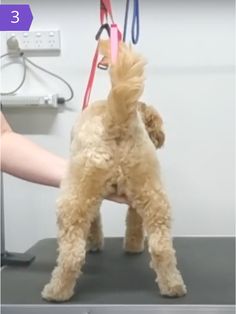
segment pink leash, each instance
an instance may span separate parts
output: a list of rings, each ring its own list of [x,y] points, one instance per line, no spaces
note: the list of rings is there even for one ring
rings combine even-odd
[[[115,64],[117,59],[118,50],[118,46],[120,39],[121,41],[121,35],[119,39],[119,31],[117,25],[118,24],[111,24],[110,37],[110,42],[111,60],[112,64]]]

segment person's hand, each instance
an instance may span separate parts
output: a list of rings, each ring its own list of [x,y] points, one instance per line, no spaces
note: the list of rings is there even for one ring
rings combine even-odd
[[[128,200],[125,195],[121,195],[121,196],[113,194],[108,196],[107,195],[106,199],[114,202],[123,204],[127,204],[129,203]]]

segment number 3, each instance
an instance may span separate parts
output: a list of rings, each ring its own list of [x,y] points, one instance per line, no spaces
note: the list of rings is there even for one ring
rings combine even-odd
[[[19,21],[19,12],[17,11],[11,11],[12,15],[13,14],[15,13],[16,14],[11,17],[16,19],[15,20],[10,22],[13,23],[18,23]]]

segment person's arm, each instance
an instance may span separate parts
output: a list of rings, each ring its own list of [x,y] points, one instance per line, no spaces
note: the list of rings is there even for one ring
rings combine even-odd
[[[66,169],[66,160],[46,150],[35,144],[23,136],[14,132],[1,112],[1,170],[4,172],[31,182],[57,187],[59,186]]]
[[[3,114],[1,112],[1,161],[0,165],[2,171],[25,180],[49,186],[59,187],[66,170],[67,161],[60,157],[46,150],[35,144],[23,136],[14,132],[6,120]],[[120,203],[127,203],[127,199],[123,196],[111,195],[106,198],[108,200]]]

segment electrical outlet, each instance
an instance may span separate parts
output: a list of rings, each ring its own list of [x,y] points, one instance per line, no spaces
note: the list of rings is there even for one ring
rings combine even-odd
[[[58,95],[56,94],[50,95],[52,94],[48,95],[40,95],[36,96],[36,95],[32,96],[28,95],[29,96],[19,95],[5,95],[1,97],[1,100],[3,107],[14,108],[24,107],[25,108],[30,108],[28,107],[35,108],[44,107],[44,108],[48,107],[49,108],[57,108],[58,106]]]
[[[58,30],[46,30],[48,31],[42,30],[44,31],[27,31],[7,32],[7,40],[11,37],[13,36],[18,40],[20,49],[25,52],[56,52],[60,52],[60,31]]]

